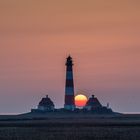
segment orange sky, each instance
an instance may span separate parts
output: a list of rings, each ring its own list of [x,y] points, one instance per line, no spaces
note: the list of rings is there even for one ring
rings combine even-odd
[[[0,113],[4,113],[25,112],[37,105],[42,96],[49,95],[58,107],[63,106],[65,77],[65,59],[67,55],[71,54],[74,60],[75,91],[83,90],[88,92],[87,96],[94,93],[105,106],[108,101],[115,111],[128,112],[140,112],[139,106],[140,94],[140,28],[140,0],[80,0],[42,0],[38,1],[34,0],[0,0]]]

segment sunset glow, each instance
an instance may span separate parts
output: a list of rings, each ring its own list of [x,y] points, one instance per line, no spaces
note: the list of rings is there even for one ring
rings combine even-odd
[[[75,97],[75,105],[79,107],[82,107],[86,105],[88,99],[87,98],[85,95],[80,94],[76,96]]]
[[[57,107],[62,107],[64,99],[60,97],[64,97],[65,73],[65,59],[70,53],[73,58],[74,62],[74,70],[75,90],[82,89],[87,89],[95,92],[105,105],[107,101],[112,105],[112,108],[121,112],[140,112],[140,28],[140,0],[69,0],[41,0],[37,1],[33,0],[0,0],[0,82],[0,113],[16,113],[27,112],[31,107],[35,106],[39,99],[43,97],[47,94],[53,99]],[[91,93],[89,91],[88,97]]]

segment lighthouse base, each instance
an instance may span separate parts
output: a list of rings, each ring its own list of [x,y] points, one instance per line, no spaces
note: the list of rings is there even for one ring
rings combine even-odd
[[[75,110],[75,106],[73,105],[64,105],[64,109],[68,110],[73,111]]]

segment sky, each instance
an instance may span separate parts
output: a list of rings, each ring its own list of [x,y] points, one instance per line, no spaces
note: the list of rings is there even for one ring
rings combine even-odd
[[[30,111],[31,108],[35,108],[38,104],[42,97],[46,96],[47,93],[52,100],[53,100],[56,107],[63,107],[64,103],[65,69],[65,64],[66,58],[70,53],[73,58],[74,62],[74,72],[75,94],[83,93],[88,97],[94,94],[104,106],[109,102],[112,109],[119,112],[140,112],[140,37],[140,0],[56,0],[0,0],[0,114],[13,113],[21,113]]]

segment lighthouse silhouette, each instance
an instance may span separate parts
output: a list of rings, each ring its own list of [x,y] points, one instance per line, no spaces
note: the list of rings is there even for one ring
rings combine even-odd
[[[65,101],[64,108],[67,110],[71,110],[72,112],[75,108],[74,93],[74,88],[73,73],[73,61],[71,56],[70,55],[67,57],[66,64],[66,77],[65,92]]]

